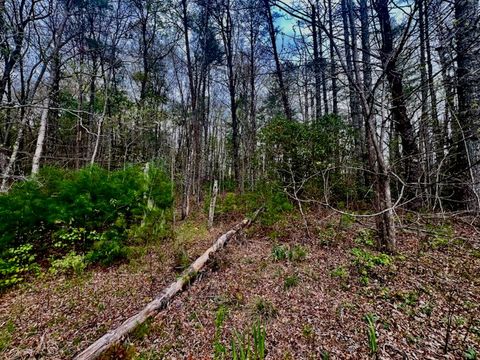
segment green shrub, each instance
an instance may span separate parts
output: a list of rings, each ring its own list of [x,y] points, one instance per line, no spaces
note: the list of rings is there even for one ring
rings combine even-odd
[[[388,266],[392,264],[392,257],[387,254],[382,253],[376,254],[372,252],[365,250],[357,248],[353,248],[351,252],[354,257],[353,260],[354,265],[357,267],[361,276],[361,280],[362,284],[367,285],[369,281],[369,276],[377,266]]]
[[[345,279],[347,278],[349,274],[348,270],[344,267],[343,266],[339,266],[330,272],[332,273],[330,273],[332,277],[335,277],[341,279]]]
[[[74,251],[78,255],[87,253],[88,261],[109,264],[125,257],[125,240],[141,232],[134,230],[141,226],[144,233],[162,235],[162,230],[166,228],[166,215],[171,207],[172,201],[171,185],[168,176],[157,166],[142,167],[138,166],[128,166],[123,169],[110,172],[97,166],[89,166],[77,171],[69,171],[51,167],[44,167],[34,179],[16,183],[8,193],[0,195],[0,264],[3,279],[10,278],[5,284],[17,283],[24,278],[18,274],[25,272],[25,266],[15,269],[15,261],[11,259],[10,249],[19,249],[28,243],[30,252],[39,261],[52,257],[60,258]],[[59,267],[61,262],[55,262]]]
[[[299,280],[298,276],[294,274],[295,275],[287,276],[284,280],[284,287],[285,289],[289,289],[298,285]]]
[[[275,261],[279,261],[287,259],[287,255],[288,249],[285,245],[279,245],[277,244],[273,246],[272,251],[272,256]]]
[[[0,261],[0,290],[12,285],[19,283],[24,280],[25,275],[33,270],[38,270],[38,266],[35,262],[36,257],[33,253],[33,245],[29,244],[25,244],[15,248],[9,249]]]
[[[375,245],[374,236],[374,232],[373,230],[364,228],[359,230],[355,239],[355,243],[359,245],[368,246],[372,247]]]
[[[229,192],[219,197],[216,204],[215,213],[220,216],[228,214],[233,214],[240,213],[250,216],[263,205],[263,210],[258,217],[258,221],[264,225],[270,226],[280,220],[284,214],[292,211],[294,207],[281,187],[275,182],[259,183],[253,191],[247,192],[241,194]],[[206,202],[205,212],[208,212],[208,202]]]
[[[329,195],[330,200],[334,202],[355,199],[361,180],[341,171],[339,167],[332,166],[345,156],[348,156],[349,144],[353,144],[355,136],[353,129],[346,124],[343,119],[336,115],[328,114],[316,121],[303,123],[280,117],[273,117],[263,128],[259,135],[260,139],[264,146],[270,177],[278,180],[282,186],[292,191],[293,183],[302,184],[302,190],[310,196],[315,198],[325,187],[324,180],[328,181]],[[320,172],[324,172],[325,177],[315,175]]]
[[[52,261],[50,271],[55,274],[59,273],[68,274],[73,273],[77,275],[82,274],[86,267],[85,256],[83,255],[78,255],[73,251],[68,253],[64,258],[58,259]]]
[[[94,244],[92,250],[87,253],[86,258],[89,262],[94,263],[99,263],[105,266],[107,266],[125,259],[127,258],[128,254],[127,248],[119,240],[113,239],[102,239]]]

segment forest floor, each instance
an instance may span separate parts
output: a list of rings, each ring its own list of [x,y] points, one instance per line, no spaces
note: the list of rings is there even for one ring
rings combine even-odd
[[[299,214],[289,214],[271,227],[257,223],[232,240],[186,290],[178,296],[150,322],[140,327],[112,354],[111,358],[156,359],[212,359],[216,346],[223,345],[228,349],[232,339],[240,333],[247,333],[259,320],[266,331],[267,359],[323,359],[364,359],[372,358],[368,332],[374,326],[378,345],[377,357],[383,359],[475,359],[474,354],[480,352],[480,231],[463,218],[445,221],[439,218],[403,216],[398,235],[399,254],[392,256],[381,255],[373,250],[372,238],[373,220],[369,218],[354,219],[322,210],[312,210],[307,213],[310,233],[308,238]],[[210,233],[205,228],[206,218],[199,216],[178,225],[175,240],[141,246],[128,263],[106,269],[96,268],[74,277],[45,276],[0,296],[0,357],[5,359],[36,358],[61,359],[70,358],[106,332],[137,312],[177,276],[184,266],[208,248],[216,237],[241,220],[241,214],[222,219]],[[372,321],[370,327],[365,319],[368,313]]]

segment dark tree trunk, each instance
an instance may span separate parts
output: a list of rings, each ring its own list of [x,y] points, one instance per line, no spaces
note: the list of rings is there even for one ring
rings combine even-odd
[[[264,0],[264,4],[265,14],[268,26],[268,30],[271,43],[272,51],[274,59],[278,84],[282,103],[285,117],[290,120],[293,120],[293,114],[289,102],[288,95],[283,76],[283,72],[277,48],[276,33],[271,10],[270,4],[268,0]]]
[[[407,197],[411,200],[416,198],[415,185],[420,181],[421,173],[419,161],[419,151],[415,139],[414,129],[407,113],[403,84],[402,75],[397,66],[397,58],[393,45],[394,41],[394,37],[388,5],[388,0],[378,0],[374,2],[374,7],[380,22],[382,43],[381,50],[381,58],[384,69],[390,88],[391,100],[392,104],[391,111],[392,117],[399,135],[401,139],[403,155],[403,167],[406,181],[408,187],[406,193]],[[417,200],[410,203],[412,208],[416,208],[420,205]]]
[[[480,54],[478,0],[455,0],[456,38],[457,72],[458,120],[464,140],[460,146],[461,157],[467,170],[467,184],[464,191],[465,201],[468,201],[468,205],[477,212],[480,211],[480,100]]]
[[[313,65],[315,85],[315,114],[314,119],[317,120],[322,117],[322,90],[321,86],[322,82],[321,73],[321,61],[319,51],[319,42],[317,22],[317,11],[314,5],[312,3],[311,8],[311,26],[312,30],[313,50]]]
[[[330,72],[332,91],[332,110],[333,114],[338,114],[338,96],[336,66],[335,54],[334,41],[333,36],[329,37],[330,61]],[[328,0],[327,6],[328,8],[329,28],[329,32],[332,36],[333,32],[333,24],[332,5],[331,0]]]
[[[237,111],[236,92],[236,79],[233,58],[234,54],[233,43],[233,25],[231,15],[230,2],[227,0],[226,11],[226,20],[225,24],[222,24],[222,36],[224,41],[224,45],[227,65],[228,83],[230,101],[230,105],[232,125],[232,157],[234,176],[237,188],[241,185],[241,180],[239,150],[239,135]]]

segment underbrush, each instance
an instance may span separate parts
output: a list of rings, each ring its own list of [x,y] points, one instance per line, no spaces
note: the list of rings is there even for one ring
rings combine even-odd
[[[251,215],[260,208],[263,208],[257,220],[263,225],[269,226],[280,220],[283,214],[292,211],[294,207],[282,189],[275,183],[264,183],[257,186],[255,190],[241,194],[232,192],[227,192],[218,199],[215,210],[215,214],[220,217],[224,217],[228,215],[241,213]],[[206,201],[207,206],[210,201]]]
[[[77,171],[70,171],[51,167],[43,168],[37,177],[14,185],[10,192],[0,196],[0,289],[23,281],[25,277],[39,270],[39,264],[52,268],[52,272],[70,272],[79,273],[89,264],[97,264],[108,265],[123,259],[128,255],[128,246],[143,239],[138,235],[148,233],[151,237],[163,237],[168,235],[167,219],[170,215],[172,201],[171,186],[167,176],[159,167],[151,166],[144,168],[137,166],[130,166],[123,169],[110,172],[97,166],[90,166]]]

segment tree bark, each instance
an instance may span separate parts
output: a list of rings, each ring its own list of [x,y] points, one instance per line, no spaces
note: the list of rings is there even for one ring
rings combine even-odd
[[[278,84],[283,107],[285,117],[290,120],[293,120],[293,114],[289,102],[288,95],[283,76],[283,72],[278,53],[276,38],[276,33],[274,25],[273,18],[270,5],[269,0],[264,0],[264,7],[268,28],[275,65]]]
[[[478,0],[455,0],[456,38],[457,70],[458,120],[463,136],[463,145],[460,149],[469,177],[464,193],[465,199],[476,213],[480,211],[480,56],[478,10]]]
[[[311,23],[313,46],[313,64],[315,87],[315,113],[314,120],[317,121],[322,117],[322,91],[321,84],[322,86],[321,69],[321,61],[319,53],[319,43],[317,20],[317,11],[316,7],[312,3],[311,8]]]
[[[403,167],[407,184],[408,182],[407,198],[412,199],[416,199],[416,184],[420,181],[421,173],[419,158],[419,152],[415,137],[414,129],[407,113],[403,84],[403,77],[397,66],[397,59],[396,52],[393,45],[394,41],[394,37],[388,5],[389,0],[376,0],[373,4],[380,22],[382,43],[381,50],[381,58],[384,70],[389,84],[392,104],[391,111],[392,117],[402,142],[403,158]],[[411,201],[411,208],[417,208],[419,205],[419,201]]]

